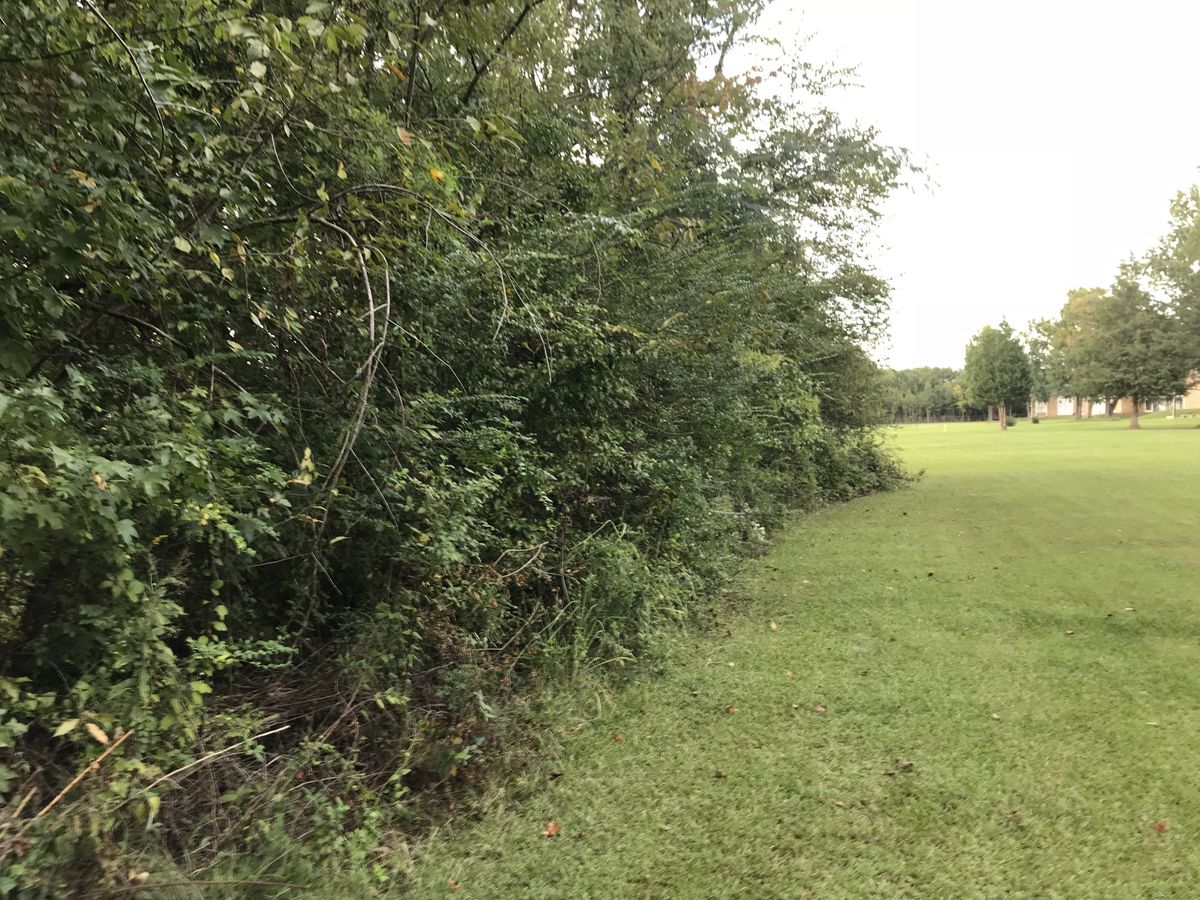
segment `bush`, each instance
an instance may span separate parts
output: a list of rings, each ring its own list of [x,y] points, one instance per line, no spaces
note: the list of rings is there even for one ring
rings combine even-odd
[[[1016,418],[1010,416],[1006,418],[1006,426],[1010,428],[1015,426],[1018,421]]]
[[[192,2],[106,4],[106,25],[132,43],[133,67],[83,4],[20,0],[4,13],[9,82],[0,141],[0,580],[0,894],[130,893],[146,860],[170,856],[202,871],[224,850],[269,859],[295,839],[315,872],[326,860],[361,862],[365,879],[386,880],[383,837],[475,785],[521,733],[520,692],[645,656],[658,630],[707,619],[737,566],[789,512],[893,486],[901,477],[860,414],[878,373],[860,349],[878,330],[887,289],[855,255],[862,229],[904,164],[865,132],[742,80],[701,71],[755,6],[668,4],[650,16],[532,4],[515,20],[506,4],[448,6],[421,34],[420,63],[389,3],[296,4]],[[108,752],[100,767],[37,819],[77,773]]]
[[[1030,422],[1031,420],[1031,424],[1039,424],[1040,420],[1038,416],[1032,416]]]

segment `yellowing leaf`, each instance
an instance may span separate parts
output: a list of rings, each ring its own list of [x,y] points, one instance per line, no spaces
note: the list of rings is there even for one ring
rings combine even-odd
[[[185,238],[181,236],[176,236],[173,240],[175,247],[181,252],[186,253],[190,253],[193,248],[191,243]]]
[[[90,188],[96,188],[96,183],[93,178],[92,178],[85,173],[76,169],[71,169],[68,174],[77,180],[80,184]]]
[[[438,183],[444,183],[446,179],[445,174],[438,168],[431,166],[428,171],[431,178]]]
[[[407,147],[412,146],[412,138],[410,132],[405,128],[398,126],[396,130],[397,136],[401,142],[403,144]]]
[[[63,721],[53,732],[53,737],[60,737],[74,730],[79,725],[80,721],[78,718],[74,718]]]
[[[108,491],[108,484],[104,478],[97,472],[94,469],[91,474],[92,480],[101,491]]]
[[[387,61],[386,67],[390,73],[402,81],[407,80],[408,76],[400,67],[393,63]]]
[[[108,735],[99,727],[93,723],[88,723],[84,726],[92,738],[102,745],[107,745],[110,741]]]
[[[346,180],[347,176],[346,170],[343,163],[339,161],[337,171],[337,177],[342,180]]]
[[[555,837],[559,835],[561,830],[559,824],[555,821],[551,820],[546,825],[542,833],[542,837]]]
[[[330,198],[324,183],[323,183],[317,188],[316,194],[319,199],[324,202],[328,202]]]

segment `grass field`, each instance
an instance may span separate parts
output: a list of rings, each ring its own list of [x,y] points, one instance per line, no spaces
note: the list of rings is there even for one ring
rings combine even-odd
[[[601,719],[573,736],[537,776],[545,782],[519,803],[497,797],[481,822],[460,824],[435,836],[416,867],[414,895],[503,898],[1200,897],[1200,419],[1170,421],[1148,416],[1140,433],[1118,421],[1021,423],[1006,434],[985,425],[920,426],[895,431],[897,449],[925,477],[910,489],[853,502],[803,518],[751,572],[753,604],[723,629],[678,655],[666,676],[630,687]],[[561,833],[541,836],[552,819]]]

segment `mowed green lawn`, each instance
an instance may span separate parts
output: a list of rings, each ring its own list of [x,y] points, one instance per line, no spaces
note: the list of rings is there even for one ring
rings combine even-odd
[[[498,797],[480,822],[458,824],[435,835],[416,865],[414,895],[503,898],[1200,897],[1200,429],[1200,420],[1149,418],[1139,433],[1116,421],[1021,423],[1006,434],[983,424],[898,429],[893,440],[911,467],[927,473],[913,488],[828,509],[800,520],[752,570],[754,603],[723,629],[679,654],[667,675],[624,690],[614,708],[567,740],[562,754],[528,777],[543,781],[518,802]],[[541,836],[551,819],[561,827],[556,837]]]

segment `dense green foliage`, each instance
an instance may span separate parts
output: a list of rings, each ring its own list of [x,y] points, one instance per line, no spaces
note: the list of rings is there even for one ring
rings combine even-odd
[[[232,852],[270,860],[299,840],[315,865],[333,857],[371,880],[390,877],[382,834],[400,817],[419,818],[419,796],[448,790],[504,751],[507,699],[521,681],[634,659],[660,624],[705,617],[739,556],[754,551],[783,512],[888,486],[897,476],[860,414],[876,375],[860,348],[879,325],[886,288],[856,254],[856,235],[901,172],[903,159],[820,108],[821,77],[808,70],[729,77],[722,64],[758,11],[750,0],[489,3],[248,0],[20,0],[4,7],[0,52],[0,563],[0,896],[122,888],[170,854],[190,877]],[[124,742],[77,786],[72,776],[118,741]]]
[[[1008,429],[1008,407],[1028,399],[1033,388],[1033,378],[1029,358],[1024,348],[1007,323],[1002,323],[998,328],[986,326],[973,339],[966,349],[963,382],[967,396],[975,406],[997,406],[1001,428]]]

